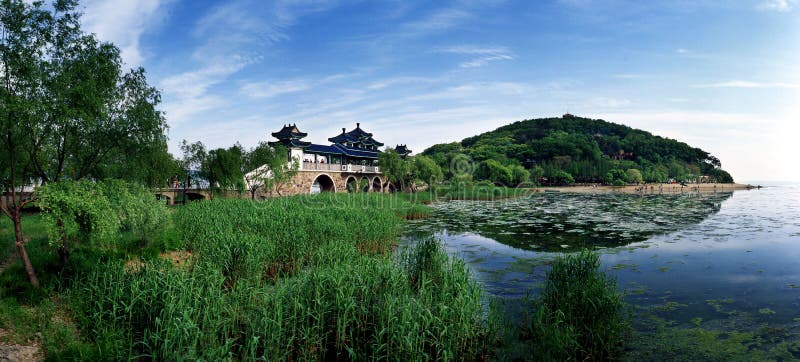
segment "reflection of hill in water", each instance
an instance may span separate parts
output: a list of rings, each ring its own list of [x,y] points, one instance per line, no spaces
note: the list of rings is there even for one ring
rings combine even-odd
[[[671,195],[581,194],[557,193],[544,193],[510,201],[486,202],[453,201],[435,205],[436,211],[432,217],[412,227],[411,232],[438,232],[444,230],[452,234],[472,232],[516,248],[541,251],[568,251],[590,246],[615,247],[646,240],[652,236],[676,231],[686,225],[698,223],[720,210],[721,203],[730,197],[732,193]]]

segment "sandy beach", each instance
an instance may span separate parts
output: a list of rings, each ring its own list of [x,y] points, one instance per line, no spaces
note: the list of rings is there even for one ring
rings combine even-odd
[[[654,184],[619,186],[608,186],[604,185],[590,186],[573,186],[551,187],[543,187],[537,188],[538,192],[562,192],[585,193],[616,193],[639,194],[668,194],[691,193],[691,192],[700,193],[729,192],[737,190],[747,190],[757,188],[757,185],[752,185],[732,183],[723,184],[721,183],[705,183],[703,184],[687,184],[685,187],[680,184]]]

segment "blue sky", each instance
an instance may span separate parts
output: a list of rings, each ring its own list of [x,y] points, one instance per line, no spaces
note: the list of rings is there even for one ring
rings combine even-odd
[[[737,180],[800,180],[800,125],[800,0],[676,1],[569,0],[553,1],[391,1],[235,0],[218,2],[189,0],[93,0],[82,3],[84,29],[118,45],[128,66],[145,66],[150,82],[162,91],[173,154],[181,140],[200,141],[211,147],[228,147],[237,141],[251,147],[287,122],[296,123],[314,142],[325,143],[327,138],[358,123],[386,145],[405,143],[416,152],[436,143],[455,141],[517,120],[573,114],[620,123],[686,142],[717,155]]]

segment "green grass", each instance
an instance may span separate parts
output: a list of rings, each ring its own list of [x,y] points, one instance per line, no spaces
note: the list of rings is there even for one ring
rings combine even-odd
[[[175,230],[168,227],[162,232],[156,233],[152,240],[143,240],[126,232],[112,244],[96,245],[83,243],[75,245],[71,250],[70,259],[66,265],[61,264],[58,256],[49,244],[46,223],[41,214],[25,214],[22,219],[23,233],[30,241],[25,245],[42,287],[37,289],[30,286],[19,256],[12,256],[5,270],[0,275],[0,327],[8,333],[0,340],[8,343],[29,344],[39,341],[47,359],[53,360],[76,359],[96,360],[95,342],[85,339],[73,319],[74,314],[66,297],[72,291],[75,280],[85,277],[85,274],[104,265],[115,263],[121,264],[131,259],[154,259],[173,242]],[[10,254],[15,247],[12,223],[6,216],[0,219],[0,238]]]
[[[121,262],[109,262],[89,273],[70,297],[80,329],[95,343],[98,356],[104,359],[144,358],[162,360],[187,359],[191,360],[254,359],[286,360],[359,359],[398,359],[402,360],[478,358],[486,353],[486,329],[482,321],[481,289],[470,277],[463,263],[449,258],[434,239],[421,244],[420,248],[395,255],[391,252],[401,223],[400,217],[413,207],[382,195],[361,197],[321,195],[284,198],[261,202],[230,200],[194,203],[175,211],[175,225],[186,247],[195,257],[187,268],[174,268],[164,262],[150,261],[136,273],[125,269]]]
[[[617,289],[615,280],[605,275],[600,269],[599,256],[595,253],[586,250],[580,253],[563,255],[555,259],[550,270],[547,274],[541,296],[528,303],[527,317],[521,322],[504,320],[501,324],[501,331],[505,336],[501,346],[507,351],[526,359],[553,360],[613,360],[621,358],[630,333],[630,324],[623,296]],[[503,313],[503,309],[493,309],[493,313]],[[494,319],[503,321],[504,316],[498,316]],[[516,333],[519,337],[519,341],[513,340]]]
[[[512,345],[523,359],[617,358],[623,329],[618,294],[612,293],[615,283],[598,272],[596,255],[588,253],[556,259],[548,276],[543,295],[531,303],[522,326],[515,313],[485,305],[487,298],[462,261],[448,256],[436,239],[422,239],[415,247],[394,252],[403,219],[426,216],[431,210],[420,200],[436,197],[434,193],[382,195],[361,193],[286,197],[266,201],[224,200],[197,202],[174,209],[163,229],[148,239],[126,234],[111,244],[77,243],[67,265],[62,265],[48,243],[43,221],[35,215],[25,217],[24,232],[32,238],[27,247],[44,288],[30,289],[18,260],[0,276],[0,328],[15,331],[4,338],[6,342],[23,343],[40,340],[47,360],[376,360],[482,360],[507,358]],[[185,266],[176,266],[158,255],[169,250],[180,250],[191,256]],[[129,266],[132,258],[142,262],[136,268]]]

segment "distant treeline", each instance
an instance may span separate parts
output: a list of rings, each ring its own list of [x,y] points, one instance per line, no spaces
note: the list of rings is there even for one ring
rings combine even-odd
[[[445,170],[445,178],[453,178],[455,170],[450,166],[458,162],[458,157],[469,156],[474,163],[473,178],[508,185],[515,185],[521,180],[520,169],[527,169],[531,181],[547,184],[596,183],[615,184],[676,181],[681,182],[712,182],[729,183],[734,181],[731,175],[722,169],[720,160],[707,152],[678,141],[653,135],[648,132],[605,121],[566,115],[560,118],[549,118],[519,121],[479,135],[467,138],[459,142],[435,145],[425,150],[422,154],[431,158]]]

